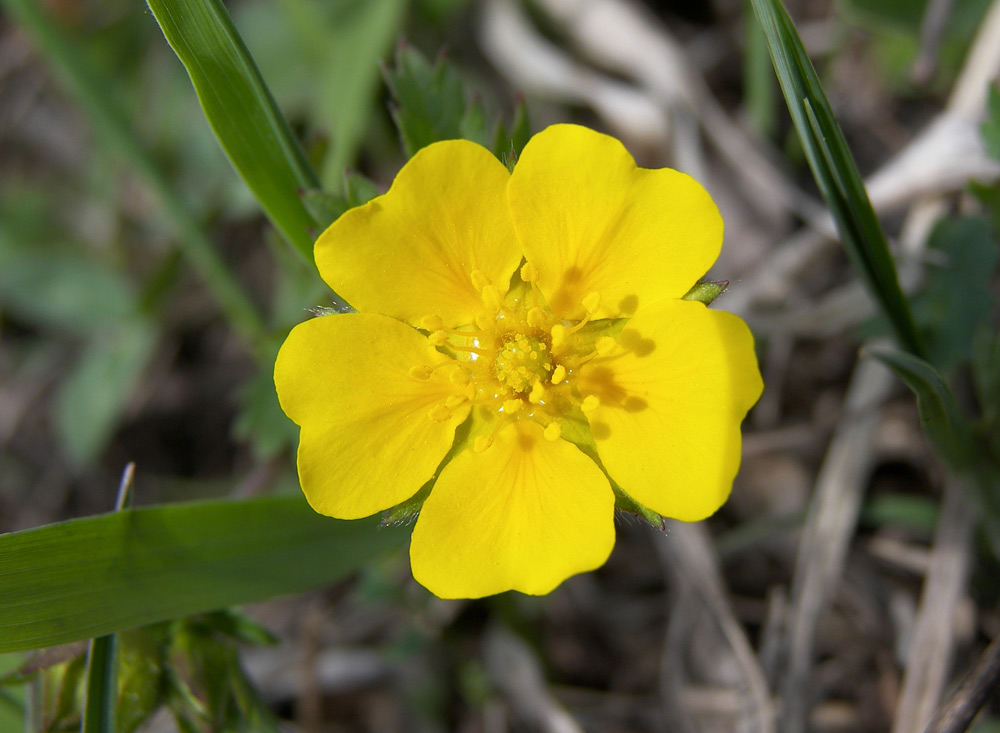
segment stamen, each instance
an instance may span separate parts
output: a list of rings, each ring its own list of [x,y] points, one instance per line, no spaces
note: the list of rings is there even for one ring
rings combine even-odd
[[[469,398],[463,394],[453,394],[446,398],[445,406],[452,409],[460,406],[469,401]]]
[[[474,347],[454,344],[448,342],[447,346],[453,350],[473,353],[482,356],[489,354],[489,351],[478,347]],[[444,332],[436,332],[440,334]],[[439,343],[434,345],[440,345]]]
[[[588,395],[583,401],[581,405],[581,410],[586,413],[594,412],[600,405],[600,399],[595,395]]]
[[[432,346],[442,346],[448,341],[448,335],[443,329],[432,333],[427,337]]]
[[[563,344],[567,335],[567,330],[562,324],[556,324],[551,327],[550,332],[551,343],[553,348],[554,349]]]
[[[543,434],[546,439],[550,441],[557,441],[561,436],[561,428],[559,424],[555,422],[551,422],[544,428]]]
[[[439,330],[443,328],[443,321],[441,317],[436,315],[427,315],[420,319],[420,328],[431,332]]]
[[[528,396],[529,402],[535,404],[539,404],[545,396],[545,389],[540,380],[536,380],[533,384],[530,392]]]
[[[511,399],[503,402],[503,413],[512,415],[518,412],[524,405],[523,401],[519,399]]]
[[[520,268],[520,275],[522,280],[526,283],[534,283],[538,277],[537,269],[531,262],[527,262]]]
[[[432,367],[424,365],[411,367],[409,371],[409,376],[412,378],[423,381],[428,379],[434,371]]]
[[[477,453],[481,453],[488,449],[492,444],[500,429],[508,423],[510,419],[502,415],[494,427],[489,436],[478,435],[475,439],[473,445],[473,450]]]
[[[528,311],[526,318],[528,325],[534,328],[543,328],[548,319],[546,313],[542,308],[535,306]]]
[[[496,320],[496,312],[491,313],[487,312],[480,312],[475,318],[475,323],[478,328],[484,331],[490,331],[491,326],[495,326]]]
[[[455,370],[449,377],[449,381],[454,384],[460,386],[465,386],[470,384],[471,378],[467,371],[461,368]]]
[[[554,368],[550,381],[553,385],[560,384],[566,379],[567,373],[566,369],[561,363]]]
[[[595,348],[598,355],[603,356],[608,356],[614,349],[617,343],[615,339],[608,336],[598,338],[595,342]]]

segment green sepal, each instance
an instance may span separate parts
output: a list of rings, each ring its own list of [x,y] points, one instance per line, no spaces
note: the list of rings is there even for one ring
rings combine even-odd
[[[702,281],[695,284],[682,298],[682,300],[696,301],[708,306],[729,287],[729,280],[723,280],[721,281]]]
[[[300,196],[305,207],[316,221],[320,231],[324,230],[351,207],[344,196],[330,193],[317,189],[306,189],[301,192]]]
[[[384,513],[381,522],[381,526],[396,526],[408,524],[415,520],[430,493],[436,478],[426,483],[409,499],[391,508]]]
[[[509,130],[502,119],[499,119],[494,129],[493,144],[492,150],[497,157],[512,173],[522,150],[531,136],[531,128],[526,106],[523,100],[519,100],[515,109],[513,122]]]
[[[663,531],[665,527],[664,517],[641,504],[634,499],[629,495],[609,477],[610,482],[615,496],[615,509],[637,516],[643,519],[654,528]]]

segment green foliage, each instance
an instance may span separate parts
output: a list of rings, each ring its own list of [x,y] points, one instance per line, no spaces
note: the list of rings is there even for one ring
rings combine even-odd
[[[510,167],[531,134],[525,106],[519,103],[511,129],[507,128],[501,119],[494,127],[491,135],[486,113],[480,100],[469,100],[463,81],[453,66],[441,55],[433,65],[418,51],[411,46],[401,45],[398,49],[394,68],[386,71],[386,80],[394,101],[392,112],[407,157],[411,157],[420,149],[434,142],[451,139],[467,139],[491,149],[498,158]]]
[[[300,496],[180,504],[129,510],[0,536],[0,652],[45,647],[209,610],[312,589],[340,578],[379,554],[404,542],[405,534],[390,529],[374,532],[375,521],[338,521],[315,514]]]
[[[923,355],[923,348],[906,300],[902,293],[884,234],[869,200],[859,173],[815,71],[790,18],[779,0],[751,0],[756,17],[763,30],[785,100],[815,179],[832,214],[844,247],[856,270],[883,313],[887,317],[900,344],[914,355]]]
[[[1000,256],[1000,246],[986,221],[975,216],[941,220],[935,228],[928,243],[929,255],[924,286],[912,302],[914,317],[925,338],[929,361],[942,371],[969,361],[975,334],[989,318],[992,303],[991,280]]]
[[[206,116],[225,152],[268,216],[285,237],[310,262],[312,258],[312,241],[309,232],[316,224],[299,199],[298,190],[317,187],[318,181],[282,114],[278,109],[255,64],[220,0],[180,0],[176,2],[149,0],[148,5],[169,43],[187,70]]]

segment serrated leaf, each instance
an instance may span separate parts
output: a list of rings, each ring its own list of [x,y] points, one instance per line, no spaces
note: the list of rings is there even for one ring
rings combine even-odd
[[[309,590],[336,581],[378,555],[405,543],[409,533],[389,528],[376,530],[377,520],[340,521],[317,515],[300,495],[237,501],[197,502],[129,510],[0,535],[0,653],[51,646],[206,611]]]
[[[386,72],[386,80],[393,97],[393,117],[399,131],[407,157],[411,157],[420,149],[434,142],[462,137],[461,125],[467,109],[464,86],[456,71],[442,56],[433,66],[414,48],[404,45],[399,47],[394,68]]]
[[[344,174],[344,190],[347,203],[351,207],[363,205],[380,194],[377,184],[365,176],[359,173],[351,171]]]

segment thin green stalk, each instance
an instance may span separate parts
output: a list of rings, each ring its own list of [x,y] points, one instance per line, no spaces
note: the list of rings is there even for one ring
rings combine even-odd
[[[85,697],[81,722],[81,733],[114,733],[116,729],[115,715],[117,684],[118,634],[112,634],[91,639],[88,650]]]
[[[178,246],[201,278],[228,320],[257,356],[265,350],[265,325],[262,317],[231,272],[215,251],[212,244],[137,138],[123,110],[111,93],[112,85],[102,79],[69,37],[58,29],[36,0],[0,0],[2,4],[30,34],[44,55],[87,111],[103,143],[126,161],[142,181],[159,199],[176,236]]]

